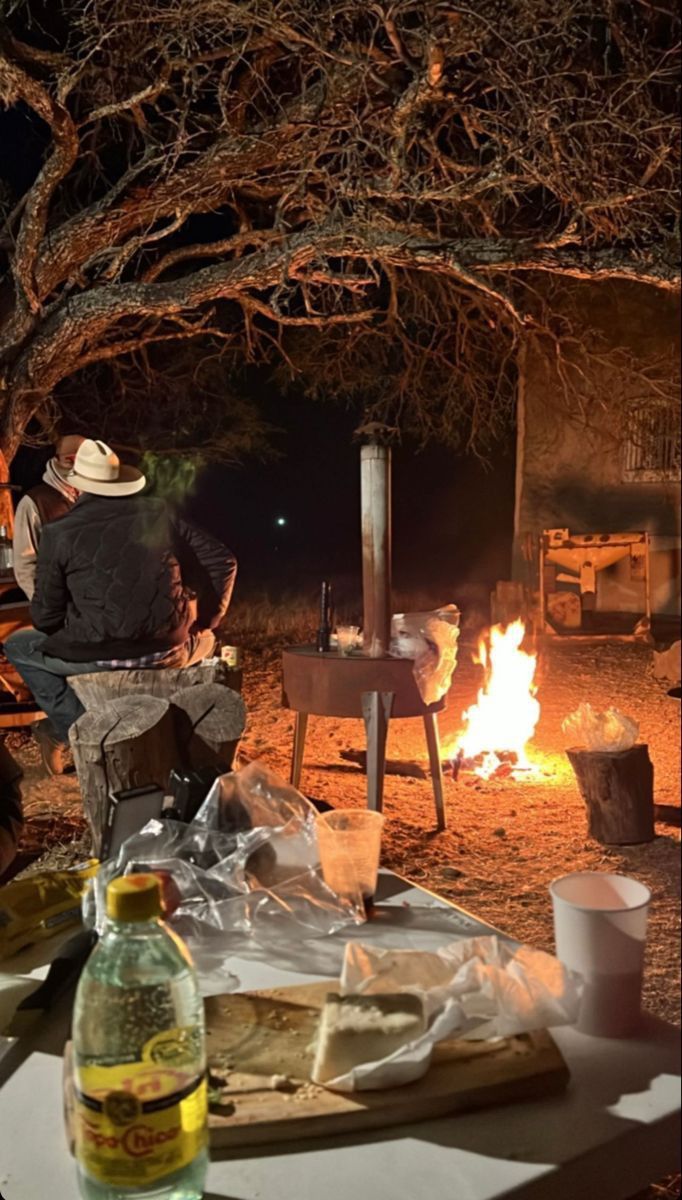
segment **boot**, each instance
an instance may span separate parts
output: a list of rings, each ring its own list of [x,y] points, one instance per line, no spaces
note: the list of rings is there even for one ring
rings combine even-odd
[[[33,733],[41,752],[42,761],[46,771],[50,776],[63,775],[73,769],[73,760],[69,746],[58,739],[49,719],[45,719],[33,724]]]

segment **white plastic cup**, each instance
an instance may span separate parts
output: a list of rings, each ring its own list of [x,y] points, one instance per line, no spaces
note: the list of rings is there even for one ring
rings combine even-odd
[[[641,995],[648,909],[651,893],[644,884],[622,875],[599,872],[578,872],[555,879],[549,888],[553,904],[556,954],[564,965],[582,976],[584,985],[577,1026],[581,1032],[596,1036],[619,1038],[634,1035],[641,1025]]]
[[[353,650],[357,648],[360,629],[359,626],[347,625],[339,625],[336,630],[338,651],[343,656],[347,655]]]

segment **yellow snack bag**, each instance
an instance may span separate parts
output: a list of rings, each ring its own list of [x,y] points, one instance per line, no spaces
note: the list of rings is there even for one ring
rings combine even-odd
[[[99,860],[93,859],[70,869],[38,872],[21,880],[11,882],[0,889],[0,960],[6,958],[34,942],[50,937],[59,928],[79,924],[81,920],[81,898],[88,880],[95,876],[99,867]]]

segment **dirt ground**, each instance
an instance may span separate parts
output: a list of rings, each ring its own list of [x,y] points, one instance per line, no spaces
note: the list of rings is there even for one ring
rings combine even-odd
[[[614,641],[588,642],[555,640],[542,648],[537,675],[542,716],[530,752],[538,774],[528,781],[445,779],[448,830],[435,834],[434,808],[420,720],[394,721],[389,731],[388,760],[421,768],[422,776],[386,775],[384,864],[469,910],[517,938],[553,951],[552,922],[548,885],[554,877],[574,870],[599,869],[629,873],[647,884],[652,891],[645,982],[645,1003],[650,1012],[680,1024],[680,705],[651,674],[651,651],[644,645]],[[655,801],[668,809],[651,844],[606,848],[587,837],[585,812],[564,749],[561,720],[584,699],[601,708],[613,704],[640,722],[640,740],[648,743],[655,770]],[[76,778],[53,781],[42,779],[34,746],[25,743],[14,748],[26,771],[24,788],[27,831],[22,850],[22,862],[61,844],[70,861],[87,850]],[[244,760],[259,759],[284,776],[288,773],[294,715],[280,707],[279,650],[269,646],[246,653],[244,688],[250,719],[241,750]],[[364,749],[364,729],[360,721],[310,718],[301,787],[306,794],[342,807],[364,804],[366,781],[361,769],[342,754]],[[440,720],[442,747],[452,744],[464,709],[474,701],[482,671],[472,663],[472,646],[463,644],[446,709]],[[665,1180],[636,1199],[680,1196],[679,1180]]]

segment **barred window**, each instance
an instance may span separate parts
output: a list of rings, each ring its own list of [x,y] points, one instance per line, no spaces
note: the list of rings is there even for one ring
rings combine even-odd
[[[627,432],[623,450],[623,477],[625,481],[679,481],[681,477],[681,444],[679,411],[667,407],[658,409],[631,412],[628,419]]]

